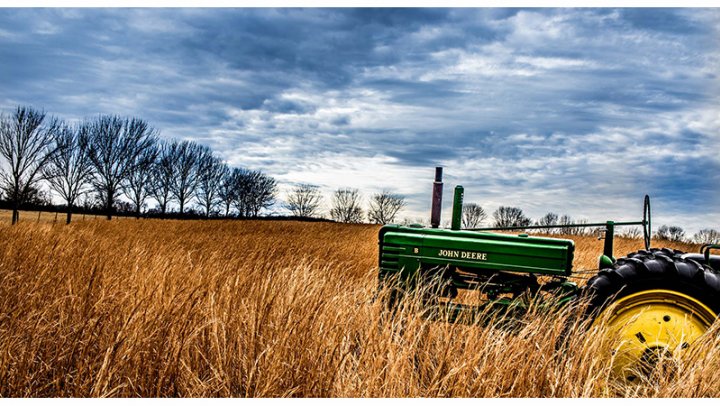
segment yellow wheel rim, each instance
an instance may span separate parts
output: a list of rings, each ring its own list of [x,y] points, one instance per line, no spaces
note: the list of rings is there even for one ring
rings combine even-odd
[[[657,289],[643,291],[626,296],[615,302],[605,311],[610,313],[605,317],[601,317],[597,320],[607,320],[607,330],[611,337],[617,337],[619,341],[614,344],[614,356],[613,372],[616,377],[630,383],[636,381],[639,375],[651,369],[660,357],[671,356],[688,347],[708,329],[716,318],[716,314],[701,302],[687,295],[674,291]]]

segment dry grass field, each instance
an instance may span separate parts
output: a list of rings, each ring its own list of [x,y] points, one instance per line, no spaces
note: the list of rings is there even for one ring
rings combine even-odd
[[[20,222],[27,223],[64,223],[66,219],[66,214],[64,213],[28,211],[20,210]],[[73,220],[79,222],[97,220],[104,220],[106,217],[89,214],[87,215],[79,214],[73,214]],[[12,215],[12,211],[8,210],[0,210],[0,224],[11,222]]]
[[[437,397],[720,396],[716,372],[720,367],[720,343],[714,333],[673,361],[672,373],[652,375],[634,386],[619,386],[609,379],[612,363],[611,349],[598,328],[574,324],[566,331],[566,319],[578,310],[535,311],[523,318],[515,329],[434,323],[417,316],[411,301],[395,319],[384,318],[381,303],[372,300],[376,290],[377,226],[269,221],[112,221],[78,221],[70,225],[26,221],[14,227],[0,223],[0,395],[5,397],[38,396],[113,396],[392,397],[415,396]],[[594,268],[602,242],[592,237],[577,237],[576,268]],[[618,239],[615,252],[624,253],[640,249],[641,241]]]

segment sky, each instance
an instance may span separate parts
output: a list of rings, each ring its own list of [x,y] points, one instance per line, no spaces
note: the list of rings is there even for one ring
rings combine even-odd
[[[706,227],[720,227],[720,9],[497,9],[318,9],[59,9],[0,9],[0,111],[8,113],[18,105],[31,105],[69,122],[109,114],[142,117],[166,138],[194,140],[210,147],[230,165],[258,169],[276,178],[280,185],[279,201],[297,183],[317,184],[325,193],[324,207],[329,207],[331,190],[341,187],[359,188],[367,203],[371,195],[385,189],[406,196],[407,206],[398,218],[428,219],[434,166],[445,167],[444,220],[449,219],[453,186],[463,184],[466,202],[476,202],[491,213],[500,205],[520,207],[535,220],[549,211],[595,221],[641,219],[643,195],[651,195],[655,225],[677,224],[691,233]]]

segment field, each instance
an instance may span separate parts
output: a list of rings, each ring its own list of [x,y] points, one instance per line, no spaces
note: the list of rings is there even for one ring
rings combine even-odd
[[[19,210],[20,218],[20,222],[27,223],[64,223],[66,219],[66,214],[61,212],[57,213],[53,212],[40,212]],[[90,214],[86,215],[80,214],[74,214],[72,219],[79,222],[97,220],[104,220],[106,217]],[[8,210],[0,210],[0,223],[10,223],[12,216],[12,211]]]
[[[377,226],[267,221],[112,221],[78,221],[70,225],[26,221],[14,227],[0,223],[0,395],[5,397],[38,396],[194,396],[311,397],[447,396],[498,397],[654,396],[720,396],[716,373],[720,366],[720,343],[714,333],[673,362],[672,373],[652,375],[634,386],[619,386],[609,379],[612,362],[611,350],[598,328],[575,324],[565,331],[565,320],[578,309],[549,312],[538,310],[522,319],[516,330],[427,322],[412,312],[412,303],[395,319],[384,318],[380,302],[372,300],[376,292]],[[602,242],[593,237],[577,237],[576,269],[594,269]],[[641,249],[640,240],[616,240],[617,254]],[[562,349],[555,347],[562,336],[568,337]],[[680,244],[673,247],[692,251],[695,247]]]

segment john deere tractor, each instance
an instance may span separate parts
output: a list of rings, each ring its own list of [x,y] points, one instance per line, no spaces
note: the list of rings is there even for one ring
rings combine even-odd
[[[556,298],[555,303],[563,305],[585,297],[589,307],[586,314],[594,320],[606,320],[608,330],[619,335],[623,343],[622,351],[616,358],[621,378],[631,382],[636,378],[633,367],[653,357],[659,351],[670,353],[688,347],[710,327],[720,313],[720,255],[711,255],[711,250],[720,249],[720,245],[704,245],[698,253],[685,253],[672,249],[651,247],[651,214],[649,197],[645,196],[642,221],[590,223],[581,226],[599,229],[604,242],[603,252],[599,253],[598,268],[583,287],[571,281],[576,274],[573,269],[574,240],[529,236],[525,230],[562,229],[577,225],[555,225],[460,229],[464,191],[462,186],[455,187],[451,226],[448,230],[439,228],[442,196],[442,168],[437,168],[433,190],[431,227],[387,225],[379,231],[379,277],[381,284],[394,286],[390,301],[391,305],[397,301],[398,295],[423,288],[428,302],[444,309],[447,321],[488,308],[523,308],[521,298],[530,295],[550,295]],[[616,258],[613,251],[613,241],[616,228],[626,226],[642,226],[645,249]],[[473,290],[481,291],[479,304],[469,305],[454,301],[460,291]]]

